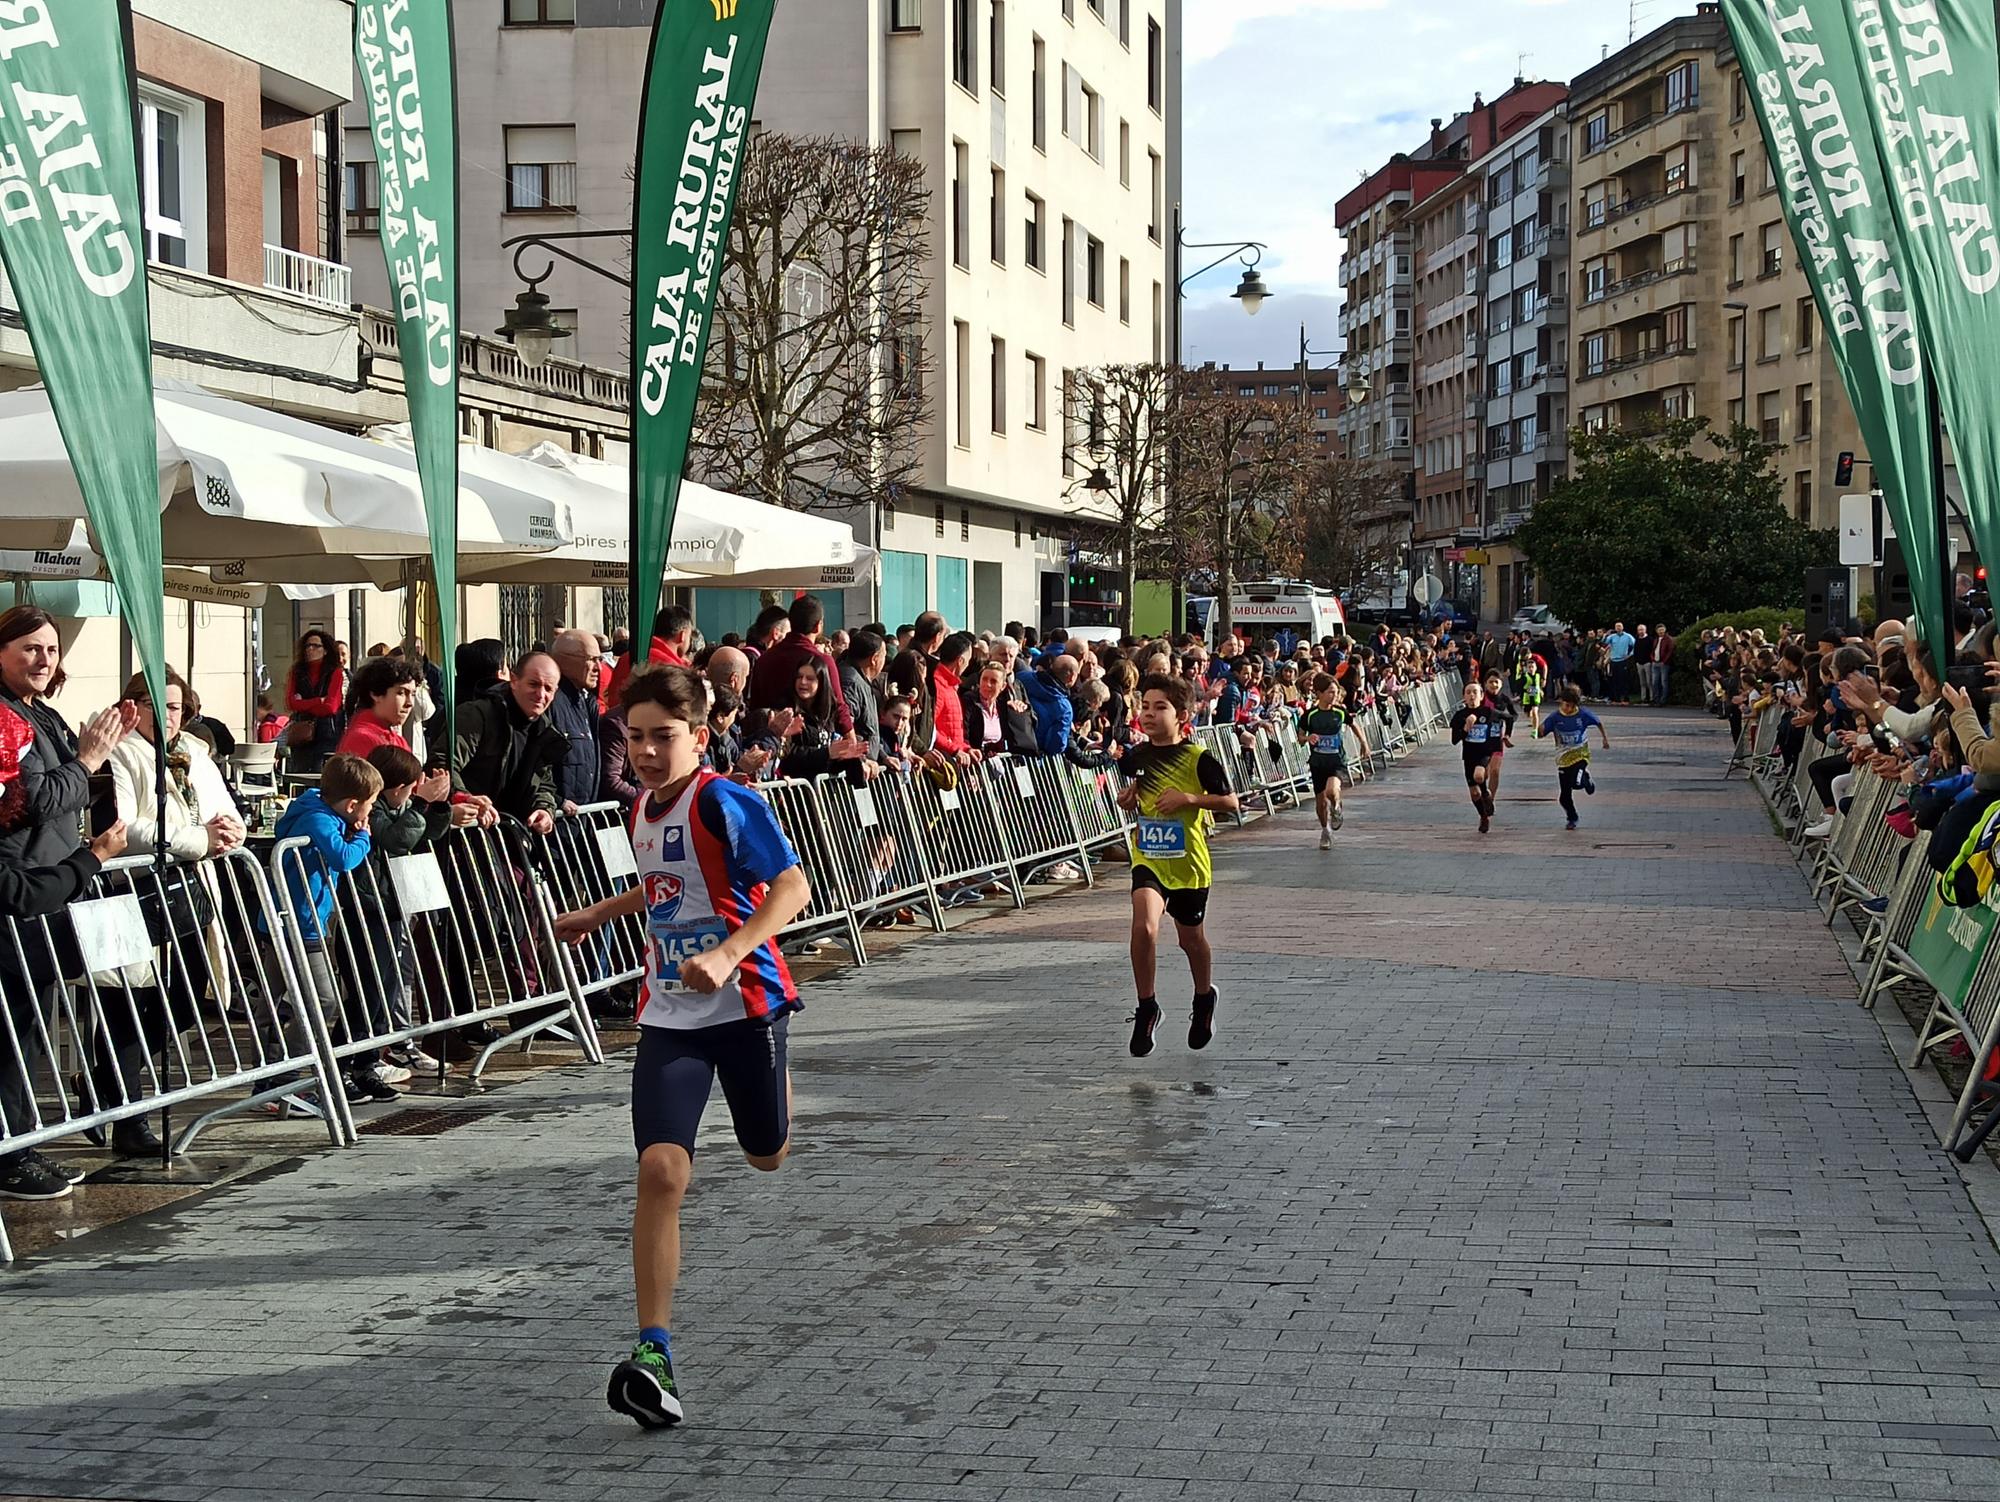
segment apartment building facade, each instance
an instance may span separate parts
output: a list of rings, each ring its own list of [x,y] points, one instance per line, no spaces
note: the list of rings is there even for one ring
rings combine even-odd
[[[1477,525],[1481,479],[1477,466],[1483,407],[1479,400],[1481,291],[1484,279],[1479,230],[1480,181],[1470,173],[1451,178],[1416,207],[1415,214],[1414,466],[1415,504],[1411,544],[1420,572],[1434,567],[1438,552],[1456,543],[1459,530]]]
[[[1251,368],[1208,362],[1187,372],[1185,385],[1191,394],[1224,399],[1281,401],[1308,409],[1315,449],[1321,458],[1342,457],[1339,423],[1346,399],[1339,382],[1339,367],[1313,364],[1309,361],[1289,367],[1269,367],[1261,361]]]
[[[1719,12],[1707,5],[1698,14],[1673,20],[1582,75],[1574,82],[1570,110],[1572,171],[1576,207],[1572,227],[1573,284],[1576,289],[1574,399],[1581,426],[1630,425],[1650,417],[1706,415],[1723,422],[1724,282],[1710,238],[1718,226],[1719,141],[1722,125],[1715,59],[1726,33]]]
[[[1858,424],[1841,379],[1831,343],[1824,336],[1806,267],[1801,263],[1782,212],[1778,181],[1749,101],[1748,88],[1732,45],[1725,38],[1715,56],[1722,121],[1716,153],[1722,168],[1719,225],[1710,242],[1721,249],[1725,366],[1722,398],[1729,421],[1743,421],[1781,449],[1774,462],[1783,483],[1783,498],[1794,516],[1824,529],[1838,525],[1837,457],[1842,451],[1866,456]],[[1866,491],[1869,476],[1863,468],[1851,490]]]
[[[1376,458],[1405,468],[1409,477],[1412,570],[1442,573],[1455,598],[1470,599],[1478,589],[1463,582],[1461,544],[1482,540],[1486,474],[1482,455],[1487,242],[1482,229],[1485,183],[1478,169],[1501,147],[1556,108],[1565,97],[1564,85],[1520,79],[1490,102],[1476,95],[1471,108],[1448,121],[1437,117],[1415,153],[1399,154],[1337,203],[1335,224],[1347,242],[1339,273],[1346,295],[1340,329],[1348,341],[1342,382],[1350,391],[1365,390],[1368,400],[1351,404],[1342,430],[1350,456]]]
[[[1008,620],[1061,624],[1077,518],[1093,506],[1072,453],[1087,419],[1065,400],[1068,373],[1093,366],[1170,359],[1174,346],[1173,218],[1179,195],[1180,0],[819,0],[776,9],[756,111],[757,129],[850,139],[922,160],[930,187],[928,300],[923,321],[930,418],[913,484],[891,503],[878,496],[842,515],[882,556],[881,579],[832,604],[835,615],[897,624],[934,607],[958,625],[997,629]],[[464,319],[499,318],[520,285],[499,243],[521,233],[628,225],[632,147],[654,0],[461,0],[456,13],[461,78],[460,130],[465,161]],[[619,366],[625,359],[626,290],[575,268],[559,266],[544,287],[582,360]],[[696,608],[705,630],[742,629],[735,617],[757,605],[704,590]],[[387,288],[378,255],[360,274],[364,295]],[[600,259],[622,267],[624,246],[608,240]]]
[[[1653,416],[1707,416],[1718,432],[1741,420],[1777,446],[1785,497],[1795,515],[1823,528],[1836,524],[1835,457],[1861,447],[1856,424],[1782,213],[1776,181],[1724,23],[1714,4],[1704,3],[1695,14],[1665,24],[1577,79],[1570,109],[1576,212],[1572,242],[1576,412],[1581,426],[1627,425]]]
[[[1513,542],[1514,534],[1565,471],[1568,436],[1569,198],[1566,105],[1558,105],[1527,124],[1472,166],[1479,187],[1477,217],[1483,254],[1480,313],[1480,378],[1473,398],[1482,460],[1475,526],[1480,534],[1479,599],[1484,617],[1507,618],[1536,597],[1525,558]]]

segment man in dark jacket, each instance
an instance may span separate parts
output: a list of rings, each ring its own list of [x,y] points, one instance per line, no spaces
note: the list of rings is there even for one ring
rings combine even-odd
[[[848,649],[838,662],[842,694],[852,716],[854,733],[864,743],[866,760],[878,764],[883,760],[885,748],[879,718],[879,704],[876,686],[883,674],[886,664],[886,644],[883,638],[872,630],[862,629],[851,633]]]
[[[521,820],[538,833],[549,833],[561,803],[556,774],[569,754],[569,740],[547,717],[562,675],[554,658],[546,653],[530,653],[515,667],[511,681],[458,706],[452,771],[454,791],[490,798],[499,812]]]
[[[831,720],[814,728],[829,734],[845,736],[854,730],[853,715],[842,691],[841,678],[833,658],[819,642],[824,626],[824,607],[815,595],[805,594],[792,601],[788,611],[790,630],[761,652],[752,664],[746,701],[749,708],[770,711],[793,707],[798,670],[810,662],[829,691],[820,697],[830,706]]]
[[[602,659],[595,633],[569,629],[558,634],[550,648],[561,675],[554,700],[547,711],[548,718],[565,735],[569,751],[557,774],[558,790],[567,811],[599,801],[600,769],[597,680]]]

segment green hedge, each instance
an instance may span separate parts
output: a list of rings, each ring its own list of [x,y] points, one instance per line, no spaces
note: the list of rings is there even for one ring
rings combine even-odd
[[[1693,622],[1677,634],[1670,695],[1676,703],[1697,704],[1701,703],[1700,646],[1704,632],[1734,627],[1740,633],[1755,629],[1762,630],[1767,640],[1775,644],[1782,626],[1788,623],[1796,625],[1802,621],[1803,611],[1762,608],[1745,611],[1715,614]]]

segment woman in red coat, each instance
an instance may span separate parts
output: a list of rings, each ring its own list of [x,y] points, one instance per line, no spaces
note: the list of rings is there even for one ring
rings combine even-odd
[[[287,768],[299,773],[317,773],[327,756],[334,752],[341,738],[346,675],[339,663],[336,640],[326,630],[312,629],[301,635],[296,660],[287,680],[286,704],[291,718],[286,732]]]
[[[974,638],[963,632],[946,637],[939,649],[932,670],[934,749],[941,754],[967,763],[978,760],[978,754],[967,741],[961,695],[961,680],[971,660]]]

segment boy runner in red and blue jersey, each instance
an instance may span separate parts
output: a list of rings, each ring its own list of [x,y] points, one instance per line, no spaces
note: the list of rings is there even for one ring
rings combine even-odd
[[[691,1179],[697,1130],[715,1080],[720,1079],[739,1144],[753,1168],[775,1172],[789,1152],[791,1084],[786,1062],[787,1018],[801,1003],[775,938],[810,901],[809,885],[796,853],[763,798],[704,765],[709,734],[706,685],[688,668],[665,665],[635,673],[624,691],[627,749],[634,774],[648,791],[632,809],[630,833],[640,881],[632,890],[558,919],[557,936],[576,943],[616,916],[644,916],[647,942],[632,1093],[632,1118],[639,1169],[633,1252],[639,1337],[631,1355],[612,1372],[606,1401],[647,1428],[670,1427],[684,1416],[671,1366],[670,1316],[680,1265],[680,1209]]]

